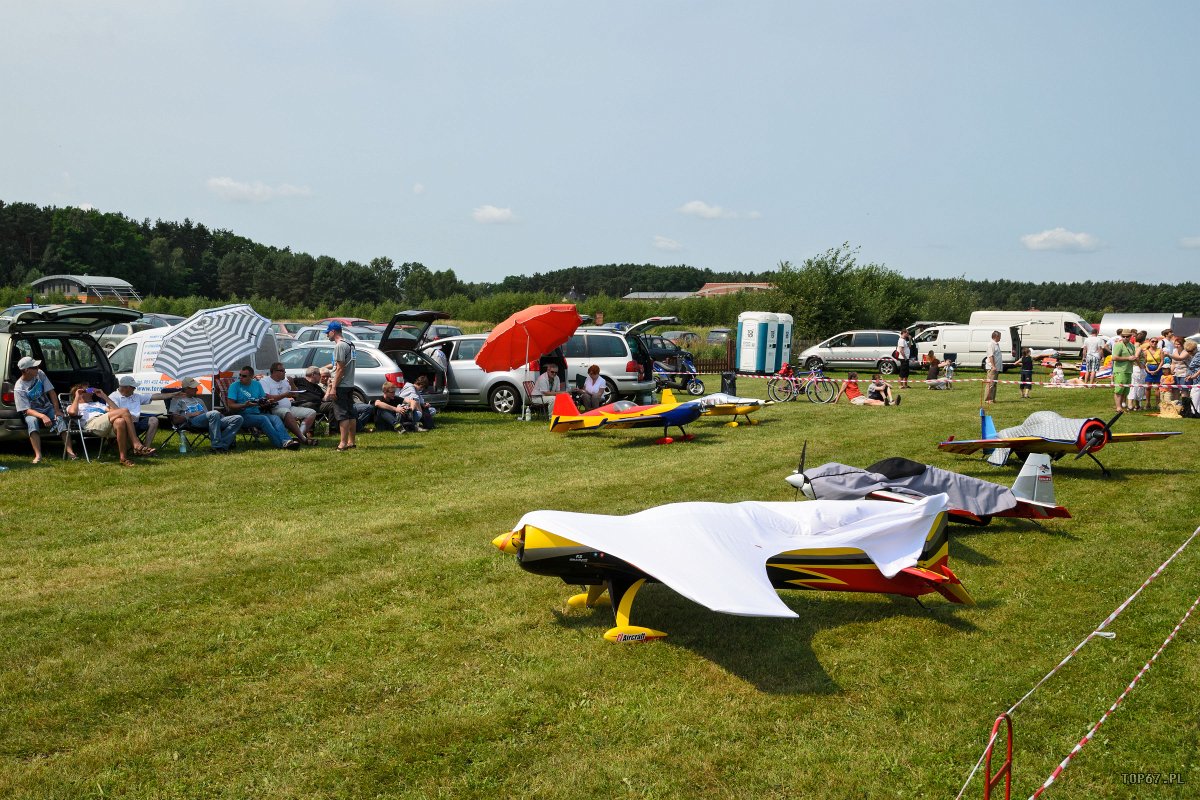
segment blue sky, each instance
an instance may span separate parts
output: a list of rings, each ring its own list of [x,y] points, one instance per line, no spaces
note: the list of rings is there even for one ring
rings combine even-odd
[[[410,2],[75,2],[0,2],[0,199],[116,211],[135,218],[192,219],[280,247],[343,259],[417,261],[477,282],[577,265],[628,262],[764,271],[847,242],[861,248],[860,261],[882,263],[906,275],[1033,280],[1197,280],[1200,251],[1199,4],[1091,2],[593,2],[416,1]]]

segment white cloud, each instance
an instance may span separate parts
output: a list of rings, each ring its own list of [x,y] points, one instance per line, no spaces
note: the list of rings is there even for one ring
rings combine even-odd
[[[266,185],[260,181],[250,182],[237,181],[229,177],[215,177],[207,180],[206,184],[209,190],[223,199],[234,202],[250,202],[259,203],[266,202],[282,197],[307,197],[312,195],[311,188],[283,183],[275,186]]]
[[[653,246],[657,249],[665,251],[674,252],[682,250],[683,246],[680,242],[660,235],[655,235],[653,241]]]
[[[679,213],[704,219],[759,219],[762,215],[757,211],[741,212],[725,209],[719,206],[709,204],[699,200],[694,200],[686,203],[678,209]]]
[[[1200,249],[1200,236],[1192,236],[1190,237],[1182,237],[1179,241],[1179,247],[1186,249]]]
[[[516,222],[516,216],[510,208],[501,208],[491,205],[486,205],[473,209],[472,216],[475,221],[484,224],[501,224]]]
[[[1060,227],[1033,234],[1028,234],[1020,237],[1021,242],[1028,250],[1044,250],[1089,252],[1095,250],[1099,245],[1097,238],[1090,234],[1072,232]]]
[[[420,195],[425,192],[425,188],[424,184],[418,182],[413,184],[412,190],[413,194]]]

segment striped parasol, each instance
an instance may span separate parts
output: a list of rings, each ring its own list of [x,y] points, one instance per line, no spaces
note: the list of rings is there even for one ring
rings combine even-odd
[[[210,375],[237,368],[256,352],[269,329],[270,321],[245,304],[236,304],[198,311],[186,320],[171,328],[162,340],[161,348],[154,361],[154,368],[176,379]]]

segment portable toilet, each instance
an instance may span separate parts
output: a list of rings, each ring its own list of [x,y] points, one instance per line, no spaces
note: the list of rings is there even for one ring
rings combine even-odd
[[[776,315],[778,319],[777,350],[777,357],[774,371],[778,371],[784,365],[790,363],[792,341],[793,317],[789,314],[781,313]]]
[[[738,316],[736,363],[737,372],[768,374],[777,370],[778,344],[778,318],[776,314],[768,312],[743,312]]]

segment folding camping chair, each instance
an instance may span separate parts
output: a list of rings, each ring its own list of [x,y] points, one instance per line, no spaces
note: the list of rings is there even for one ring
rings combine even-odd
[[[67,424],[67,432],[69,437],[77,437],[86,460],[89,464],[91,460],[86,439],[91,438],[99,441],[97,453],[97,461],[102,456],[103,448],[106,438],[87,432],[80,414],[70,414],[67,410],[70,405],[70,393],[59,393],[59,404]],[[65,460],[67,455],[65,446],[62,453]]]
[[[549,414],[550,398],[543,395],[534,395],[534,381],[525,380],[523,383],[527,404],[531,411],[532,415],[542,416],[548,418]]]
[[[163,416],[165,427],[169,428],[171,432],[159,447],[164,452],[177,435],[189,452],[195,450],[197,445],[210,437],[208,429],[194,428],[190,427],[185,419],[179,418],[180,422],[176,423],[177,416],[169,412]]]

